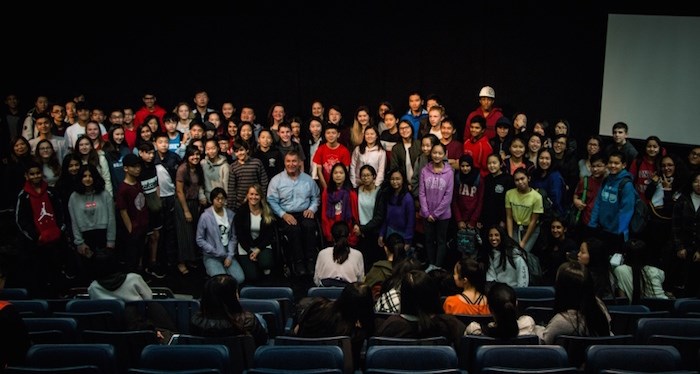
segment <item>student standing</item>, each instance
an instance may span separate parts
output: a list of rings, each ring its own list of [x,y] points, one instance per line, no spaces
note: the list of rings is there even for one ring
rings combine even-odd
[[[154,158],[154,162],[156,169],[160,191],[161,209],[163,222],[161,246],[165,249],[166,253],[167,263],[176,263],[177,259],[177,233],[175,207],[178,203],[176,200],[176,188],[175,184],[177,169],[182,160],[176,153],[169,150],[169,143],[167,134],[160,133],[156,137],[156,148],[157,152]]]
[[[148,258],[148,264],[144,268],[145,272],[157,278],[162,279],[165,275],[158,263],[158,251],[160,239],[160,233],[163,227],[163,222],[162,201],[160,195],[160,187],[158,181],[157,169],[154,163],[155,155],[155,146],[151,143],[145,143],[139,146],[139,156],[142,161],[142,170],[138,179],[140,182],[145,196],[148,215],[147,244],[148,250],[147,254]]]
[[[636,191],[634,187],[630,173],[626,170],[627,164],[626,156],[621,151],[613,151],[608,157],[607,165],[609,174],[604,180],[594,204],[588,226],[594,229],[598,228],[601,232],[601,239],[605,242],[610,254],[621,250],[623,245],[629,238],[629,225],[634,209]],[[620,183],[625,183],[624,187],[620,189]],[[626,178],[630,182],[623,182]]]
[[[141,264],[148,227],[149,218],[145,195],[139,179],[142,169],[142,161],[138,156],[131,154],[124,157],[123,161],[125,172],[125,179],[119,187],[116,197],[116,208],[119,212],[125,232],[122,252],[123,258],[126,263],[128,272],[136,272],[141,269]]]
[[[318,179],[320,188],[325,190],[331,179],[331,170],[335,164],[339,162],[348,167],[351,165],[351,156],[348,148],[338,142],[340,132],[337,126],[331,124],[327,124],[324,131],[326,143],[320,145],[314,156],[313,162],[317,167],[317,172],[315,176]]]
[[[64,269],[71,257],[67,252],[62,232],[64,228],[63,213],[58,193],[43,180],[42,166],[35,162],[31,162],[25,171],[26,183],[17,198],[16,215],[16,222],[22,235],[22,250],[18,251],[19,255],[19,269],[20,284],[25,285],[29,290],[31,295],[36,298],[47,297],[57,297],[59,293],[58,285],[60,272]]]
[[[233,149],[236,159],[229,166],[230,170],[228,176],[227,190],[229,196],[227,206],[231,209],[235,211],[242,205],[246,197],[249,187],[256,184],[261,186],[266,195],[269,179],[262,162],[258,158],[250,158],[248,144],[238,138],[233,145]]]
[[[623,122],[618,122],[613,125],[612,130],[613,143],[608,145],[606,148],[606,153],[609,157],[615,151],[621,152],[624,156],[626,162],[625,167],[628,171],[631,164],[627,163],[637,158],[638,152],[632,144],[627,139],[629,132],[629,128],[627,124]]]
[[[454,173],[452,167],[444,161],[446,147],[438,142],[431,148],[431,163],[424,167],[421,173],[419,188],[419,196],[421,215],[424,219],[425,241],[426,252],[429,263],[440,267],[444,267],[447,253],[446,238],[449,221],[451,217],[450,205],[452,200],[454,185]]]
[[[203,186],[204,180],[202,168],[200,164],[200,158],[201,154],[198,148],[194,145],[187,145],[185,152],[185,158],[178,168],[176,176],[176,193],[179,204],[175,204],[178,251],[178,270],[183,275],[189,274],[189,270],[187,266],[187,262],[193,263],[196,257],[195,250],[195,235],[201,207],[206,205],[206,199],[203,192]]]
[[[88,263],[95,253],[102,250],[115,250],[116,224],[113,197],[105,188],[105,183],[94,165],[86,164],[79,167],[77,174],[78,182],[75,187],[75,191],[70,196],[68,206],[72,224],[73,241],[78,253],[83,259],[83,272],[87,271],[89,267]]]

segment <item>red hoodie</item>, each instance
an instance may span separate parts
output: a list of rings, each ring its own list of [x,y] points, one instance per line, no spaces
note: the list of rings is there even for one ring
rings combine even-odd
[[[61,238],[61,231],[57,223],[54,208],[49,195],[47,192],[48,184],[43,180],[40,187],[40,192],[36,191],[29,181],[25,181],[24,190],[29,196],[29,200],[33,215],[35,227],[39,235],[38,244],[42,245],[54,242]]]

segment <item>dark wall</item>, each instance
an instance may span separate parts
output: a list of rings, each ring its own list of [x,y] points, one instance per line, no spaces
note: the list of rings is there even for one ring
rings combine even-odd
[[[358,105],[368,105],[374,111],[381,100],[389,100],[401,113],[407,109],[407,92],[416,89],[424,94],[435,93],[442,97],[449,115],[461,123],[478,104],[477,94],[483,85],[492,85],[496,92],[496,103],[510,116],[516,111],[526,111],[531,122],[538,117],[553,121],[560,117],[570,119],[576,137],[582,139],[598,130],[607,11],[630,11],[630,7],[568,4],[555,8],[526,1],[516,2],[425,4],[410,9],[409,4],[375,3],[267,4],[235,9],[211,7],[202,12],[168,9],[171,14],[140,16],[141,10],[102,16],[81,16],[81,22],[54,24],[47,15],[45,43],[32,34],[32,27],[22,27],[7,43],[8,50],[16,50],[21,58],[8,58],[0,76],[4,91],[17,91],[23,104],[29,106],[38,94],[47,94],[51,100],[65,101],[78,92],[85,93],[90,103],[107,108],[128,105],[138,107],[143,89],[153,87],[161,105],[170,110],[178,101],[191,102],[196,87],[208,90],[212,106],[217,107],[226,98],[238,105],[249,103],[255,106],[259,122],[264,123],[268,107],[274,102],[283,102],[289,115],[309,116],[311,100],[319,97],[327,106],[338,103],[349,121]],[[637,4],[636,13],[683,13],[677,9],[639,9]]]

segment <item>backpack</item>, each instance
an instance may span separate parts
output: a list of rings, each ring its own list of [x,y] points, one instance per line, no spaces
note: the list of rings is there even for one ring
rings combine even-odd
[[[477,245],[481,246],[482,242],[480,236],[476,229],[470,228],[462,229],[457,231],[456,240],[456,247],[459,252],[464,256],[468,257],[475,256],[477,252]]]
[[[640,197],[636,189],[633,189],[635,198],[633,214],[628,227],[630,234],[637,235],[641,234],[645,229],[650,218],[650,211],[649,207]],[[618,185],[618,201],[621,201],[622,192],[624,187],[627,183],[632,183],[631,177],[624,177]]]

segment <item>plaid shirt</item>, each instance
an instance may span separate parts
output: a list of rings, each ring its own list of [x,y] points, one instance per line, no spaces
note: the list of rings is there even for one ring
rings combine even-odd
[[[381,294],[375,304],[375,312],[400,313],[400,291],[395,288],[391,288],[388,292]]]

